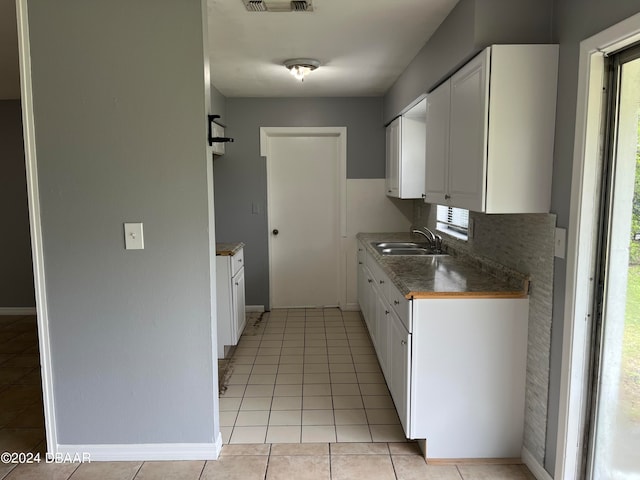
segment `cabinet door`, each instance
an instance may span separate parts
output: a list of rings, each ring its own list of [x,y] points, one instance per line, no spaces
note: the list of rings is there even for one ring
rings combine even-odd
[[[426,143],[425,187],[426,189],[425,202],[447,205],[448,172],[449,144],[450,102],[451,82],[448,80],[427,96]]]
[[[490,49],[486,49],[451,77],[451,96],[448,189],[448,193],[451,197],[449,205],[474,211],[484,211],[485,207],[488,112],[488,103],[489,81],[488,83]]]
[[[389,373],[387,381],[398,414],[406,435],[409,437],[410,433],[408,429],[410,424],[409,419],[409,399],[410,373],[409,369],[411,354],[411,336],[393,311],[388,316],[389,319],[387,337],[388,338],[387,349],[388,360],[387,369]]]
[[[377,304],[378,292],[375,286],[374,278],[369,269],[365,269],[367,280],[367,305],[366,310],[368,315],[367,320],[367,325],[369,329],[370,335],[375,347],[377,339]]]
[[[388,344],[387,340],[388,330],[388,326],[390,311],[390,307],[386,301],[382,293],[378,293],[376,301],[376,343],[375,347],[380,365],[388,384],[389,383],[388,354]]]
[[[233,335],[234,341],[234,345],[238,343],[246,324],[245,288],[244,268],[241,268],[232,279],[233,310],[234,330]]]
[[[400,140],[401,134],[401,117],[398,117],[387,126],[386,131],[386,190],[388,196],[399,197],[399,191],[400,173],[399,169],[401,154],[401,144]]]
[[[368,291],[367,276],[365,270],[364,262],[360,260],[358,261],[357,280],[357,293],[358,301],[361,311],[362,315],[367,323],[367,318],[369,315],[367,310],[368,304],[367,295]]]

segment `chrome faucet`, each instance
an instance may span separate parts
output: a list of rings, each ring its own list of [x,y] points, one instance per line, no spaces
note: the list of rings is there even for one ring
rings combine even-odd
[[[437,254],[441,253],[442,247],[442,236],[435,234],[428,228],[424,226],[418,226],[412,225],[410,229],[410,234],[419,234],[426,238],[434,251]]]

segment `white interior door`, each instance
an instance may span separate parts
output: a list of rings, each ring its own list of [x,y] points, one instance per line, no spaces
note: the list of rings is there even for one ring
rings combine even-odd
[[[270,270],[270,292],[272,308],[335,306],[339,304],[339,256],[340,252],[339,233],[339,139],[335,136],[322,136],[307,135],[303,136],[270,136],[267,161]]]

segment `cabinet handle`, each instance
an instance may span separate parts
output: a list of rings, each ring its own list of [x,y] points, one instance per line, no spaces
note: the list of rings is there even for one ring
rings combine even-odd
[[[401,340],[401,345],[403,346],[407,345],[407,341],[403,340]]]
[[[364,250],[362,248],[358,248],[358,252],[359,250],[360,252]]]
[[[390,312],[387,310],[385,310],[385,315],[388,315]]]
[[[384,284],[384,280],[380,280],[379,282],[380,284]]]
[[[361,265],[364,263],[359,261],[358,264]]]
[[[444,198],[448,200],[449,198],[450,200],[451,196],[447,194],[445,194]]]
[[[242,261],[242,259],[237,259],[239,260],[237,261],[241,263]]]
[[[426,194],[424,193],[420,196],[424,199],[426,198]]]
[[[398,305],[401,303],[397,300],[394,300],[394,305]]]
[[[392,193],[392,190],[388,190],[388,193]]]
[[[368,279],[368,283],[372,283],[374,281],[372,279]]]
[[[235,282],[235,285],[238,286],[239,286],[239,282]]]

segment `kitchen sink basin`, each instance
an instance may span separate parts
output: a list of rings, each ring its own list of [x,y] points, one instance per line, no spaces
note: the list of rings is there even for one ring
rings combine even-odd
[[[429,243],[405,242],[372,242],[372,244],[381,255],[417,255],[426,256],[447,255],[443,253],[438,253],[432,249]]]
[[[412,248],[410,249],[417,248],[421,248],[430,249],[430,244],[426,242],[416,243],[418,242],[373,242],[374,247],[378,248]]]

